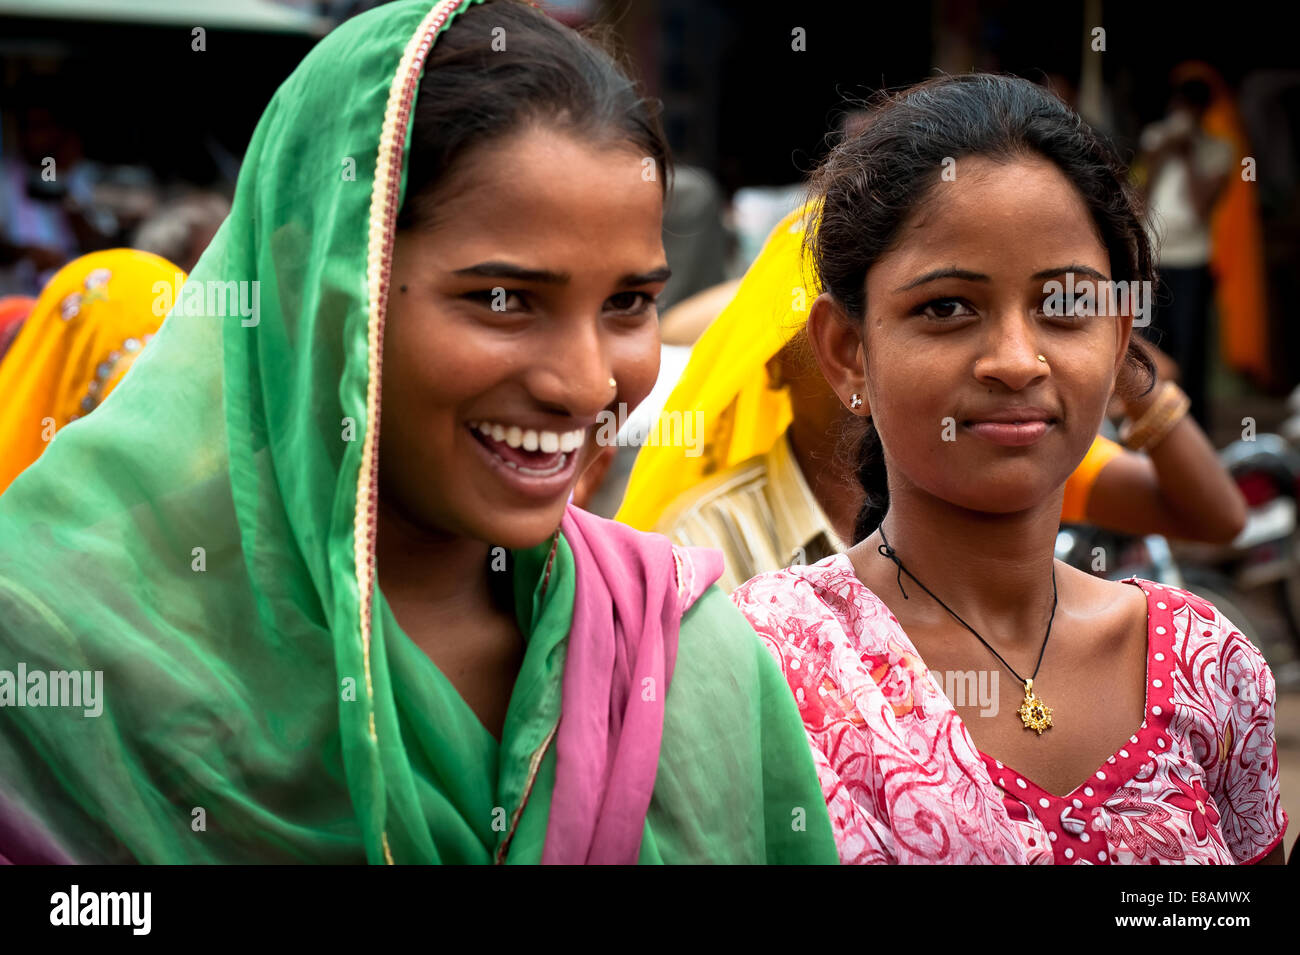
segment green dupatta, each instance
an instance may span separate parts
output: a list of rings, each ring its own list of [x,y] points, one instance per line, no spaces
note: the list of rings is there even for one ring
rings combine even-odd
[[[88,862],[490,862],[510,838],[506,862],[540,861],[555,767],[554,749],[543,745],[559,718],[564,645],[575,592],[572,554],[562,540],[545,600],[538,583],[548,545],[515,554],[515,594],[528,649],[499,746],[437,668],[399,629],[375,582],[373,509],[377,460],[378,365],[392,226],[405,186],[403,151],[425,38],[470,3],[405,0],[351,20],[324,39],[277,92],[258,124],[244,160],[233,208],[151,344],[124,381],[95,413],[61,431],[48,451],[0,497],[0,670],[102,672],[101,714],[66,706],[0,707],[0,857]],[[641,861],[835,861],[835,850],[800,719],[780,672],[739,614],[714,587],[684,618]]]

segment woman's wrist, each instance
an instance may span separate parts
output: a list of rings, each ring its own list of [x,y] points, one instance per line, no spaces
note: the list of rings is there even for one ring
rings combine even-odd
[[[1128,418],[1120,429],[1120,441],[1131,451],[1148,451],[1157,446],[1186,415],[1190,405],[1190,398],[1172,381],[1166,381],[1146,397],[1145,408],[1139,402],[1127,403]]]

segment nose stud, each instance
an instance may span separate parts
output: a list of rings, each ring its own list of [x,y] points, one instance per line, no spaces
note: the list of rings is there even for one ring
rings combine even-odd
[[[1045,356],[1039,353],[1036,357],[1039,362],[1046,363],[1047,360]]]
[[[613,377],[608,378],[608,383],[611,388],[617,389],[617,380]]]
[[[863,403],[863,399],[857,392],[851,395],[850,408],[855,409],[861,407]]]

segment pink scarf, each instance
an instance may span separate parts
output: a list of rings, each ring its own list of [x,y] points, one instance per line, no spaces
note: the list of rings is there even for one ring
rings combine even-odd
[[[674,547],[664,536],[637,531],[623,524],[598,517],[570,505],[560,528],[573,553],[577,578],[573,617],[568,643],[562,691],[562,714],[556,736],[557,768],[542,862],[546,864],[634,864],[638,857],[647,812],[654,787],[664,722],[665,700],[675,663],[681,617],[722,573],[723,561],[718,550]]]

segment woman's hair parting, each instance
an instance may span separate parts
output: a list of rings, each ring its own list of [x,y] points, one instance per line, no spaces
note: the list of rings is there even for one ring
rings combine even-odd
[[[1114,279],[1154,282],[1155,271],[1139,198],[1128,182],[1125,165],[1112,147],[1051,91],[1025,79],[988,73],[935,77],[899,92],[882,94],[871,104],[869,119],[837,144],[817,169],[810,184],[820,215],[818,226],[804,239],[819,283],[853,319],[864,321],[866,272],[895,242],[902,223],[933,196],[945,165],[969,156],[1009,161],[1038,156],[1054,163],[1081,193],[1109,256]],[[873,422],[867,421],[857,456],[857,476],[867,497],[855,525],[855,541],[869,536],[879,525],[888,507],[888,483],[881,443]],[[1133,335],[1125,359],[1148,392],[1155,382],[1155,370],[1150,356]]]
[[[665,192],[671,172],[670,155],[659,117],[659,103],[642,97],[636,84],[596,39],[585,37],[519,0],[490,0],[461,12],[433,45],[422,77],[413,113],[406,197],[396,225],[400,231],[427,222],[436,216],[435,194],[440,183],[472,148],[503,137],[539,121],[602,145],[626,143],[653,162],[653,174]]]

